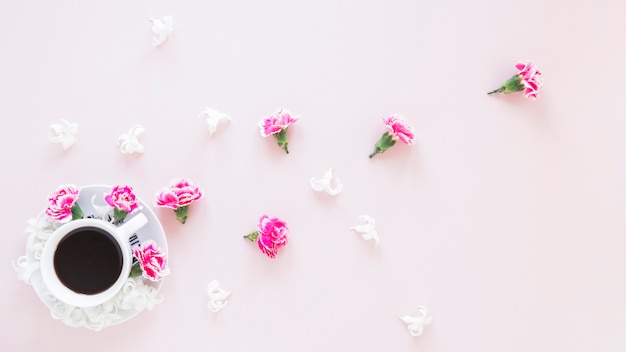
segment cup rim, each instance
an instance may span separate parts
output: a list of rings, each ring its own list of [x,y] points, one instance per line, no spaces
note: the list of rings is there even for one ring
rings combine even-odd
[[[62,225],[53,232],[48,239],[41,252],[40,265],[40,269],[43,283],[54,297],[63,302],[69,305],[83,308],[96,306],[106,302],[114,297],[121,289],[129,276],[132,262],[132,257],[130,245],[126,239],[121,239],[116,227],[104,220],[92,218],[86,218],[71,221]],[[54,256],[58,245],[65,236],[71,232],[82,227],[96,227],[104,230],[117,241],[122,253],[122,269],[118,278],[110,287],[100,293],[92,294],[85,294],[76,292],[65,286],[58,277],[54,268]]]

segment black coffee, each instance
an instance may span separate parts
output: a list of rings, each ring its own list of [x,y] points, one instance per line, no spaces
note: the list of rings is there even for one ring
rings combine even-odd
[[[86,294],[95,294],[105,291],[113,285],[121,273],[123,260],[121,248],[112,236],[104,230],[94,227],[87,227],[72,231],[59,242],[54,257],[54,266],[57,276],[65,286],[76,292]]]

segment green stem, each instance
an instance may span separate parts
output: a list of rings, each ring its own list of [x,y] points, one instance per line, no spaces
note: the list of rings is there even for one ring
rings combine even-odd
[[[495,90],[491,91],[487,93],[488,95],[496,93],[500,93],[504,91],[505,89],[505,87],[503,86]]]
[[[376,155],[382,152],[379,146],[378,145],[377,143],[374,150],[369,156],[370,159]]]
[[[379,140],[375,145],[374,151],[369,155],[369,159],[376,155],[384,152],[391,147],[396,144],[396,140],[393,135],[389,132],[385,132]]]
[[[258,238],[259,234],[258,231],[255,231],[247,235],[243,236],[243,238],[250,240],[252,242],[256,242]]]
[[[525,88],[520,75],[516,74],[503,83],[501,87],[486,94],[502,93],[508,94],[516,92],[523,91]]]
[[[280,148],[281,147],[287,154],[289,153],[288,148],[287,128],[283,128],[279,133],[274,134],[274,138],[275,138]]]

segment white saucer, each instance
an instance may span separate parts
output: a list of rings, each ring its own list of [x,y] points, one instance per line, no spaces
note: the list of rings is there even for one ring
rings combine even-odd
[[[103,328],[121,323],[130,319],[146,309],[151,309],[162,300],[158,296],[163,280],[156,282],[140,277],[133,279],[129,278],[124,288],[110,301],[98,306],[89,308],[79,308],[67,305],[53,297],[43,283],[39,269],[39,256],[47,238],[46,233],[51,233],[59,225],[49,222],[43,211],[35,218],[30,220],[27,230],[30,234],[27,241],[26,255],[17,260],[16,270],[20,279],[31,284],[41,300],[51,311],[53,318],[61,320],[68,325],[76,327],[85,327],[92,330],[99,330]],[[94,217],[106,220],[112,216],[112,208],[105,208],[104,194],[111,192],[112,186],[98,185],[88,185],[80,188],[78,203],[83,211],[85,217]],[[148,219],[148,223],[136,232],[140,243],[149,239],[154,240],[167,256],[168,252],[165,234],[162,226],[157,217],[148,204],[138,199],[140,207],[137,211],[143,213]]]

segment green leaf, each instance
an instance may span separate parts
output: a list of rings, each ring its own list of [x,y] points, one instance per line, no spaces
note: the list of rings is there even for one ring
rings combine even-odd
[[[187,206],[183,206],[176,209],[174,211],[178,220],[183,224],[185,224],[186,221],[188,216],[188,204]]]
[[[522,82],[522,78],[518,73],[510,78],[499,88],[489,92],[487,94],[501,93],[508,94],[516,92],[523,91],[525,87]]]
[[[117,220],[119,222],[123,221],[127,215],[129,213],[124,210],[116,207],[114,209],[114,215],[113,215],[116,221]]]
[[[503,85],[503,89],[504,87],[503,93],[508,94],[516,92],[523,91],[525,88],[522,82],[521,76],[517,74],[508,79]]]
[[[75,203],[72,207],[71,209],[72,215],[72,220],[81,219],[84,217],[83,211],[82,210],[78,204],[79,203]]]
[[[131,268],[131,270],[129,276],[129,277],[134,278],[141,276],[143,273],[143,272],[139,263],[140,262],[136,262]]]
[[[289,153],[288,149],[288,145],[287,128],[284,128],[279,132],[273,135],[278,144],[287,154]]]
[[[376,155],[384,152],[391,147],[396,144],[396,140],[393,135],[389,132],[385,132],[376,144],[375,147],[374,151],[369,155],[369,159]]]

